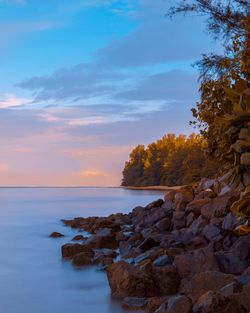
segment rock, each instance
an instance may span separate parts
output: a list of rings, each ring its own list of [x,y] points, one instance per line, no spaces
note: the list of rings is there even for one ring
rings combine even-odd
[[[207,246],[207,240],[202,236],[197,236],[193,238],[187,242],[186,247],[190,250],[194,250],[202,248]]]
[[[187,228],[192,224],[195,219],[195,215],[192,211],[191,214],[190,212],[186,218],[186,226]]]
[[[160,242],[155,241],[153,238],[149,237],[147,238],[139,245],[139,249],[143,250],[141,251],[146,251],[151,249],[152,248],[160,245]]]
[[[150,250],[145,252],[141,254],[140,254],[135,258],[134,259],[134,263],[139,263],[147,259],[151,259],[152,250],[151,252]]]
[[[118,262],[110,265],[107,269],[107,275],[112,294],[114,297],[122,299],[126,297],[142,297],[140,298],[148,297],[152,297],[158,294],[158,290],[156,288],[155,283],[152,278],[148,275],[144,273],[139,269],[134,266],[123,261]]]
[[[197,304],[195,305],[193,309],[193,313],[247,313],[246,309],[236,300],[226,297],[210,291],[206,293],[199,299]]]
[[[194,200],[203,199],[214,198],[216,195],[212,189],[208,188],[208,189],[203,190],[198,193],[195,197]]]
[[[186,224],[185,213],[185,212],[180,211],[182,212],[177,211],[179,212],[174,212],[173,217],[173,227],[175,230],[178,229],[184,228]]]
[[[179,273],[182,278],[187,277],[191,277],[195,274],[206,271],[217,271],[219,270],[217,262],[215,257],[212,251],[211,251],[207,248],[203,248],[194,251],[186,252],[176,256],[174,260],[174,264],[177,268]]]
[[[155,201],[154,201],[146,206],[146,209],[149,209],[161,207],[164,203],[163,199],[159,199]]]
[[[59,238],[64,237],[64,235],[58,232],[55,232],[51,233],[49,237],[52,238]]]
[[[85,244],[89,246],[93,249],[101,249],[103,248],[114,249],[117,247],[117,243],[115,237],[112,233],[111,229],[107,228],[105,228],[97,231],[97,233],[89,238],[85,243]]]
[[[228,213],[224,219],[223,218],[222,229],[226,230],[230,230],[230,231],[232,230],[237,226],[239,222],[236,216],[231,213]]]
[[[208,224],[207,219],[206,220],[203,216],[199,216],[199,218],[195,220],[194,221],[191,225],[190,224],[189,230],[194,236],[195,234],[195,236],[200,234],[204,227]]]
[[[173,261],[172,258],[167,255],[163,255],[159,257],[153,262],[153,265],[158,266],[165,266],[171,264],[172,264]]]
[[[250,284],[248,284],[243,286],[241,291],[237,293],[233,294],[231,298],[237,300],[246,310],[246,312],[250,312],[250,296],[249,298],[250,292]]]
[[[86,250],[86,249],[88,250],[85,245],[77,244],[64,244],[61,249],[62,257],[65,258],[71,258],[75,256],[75,255],[79,253],[87,251]]]
[[[231,205],[237,200],[238,200],[239,195],[231,192],[227,193],[227,194],[220,196],[217,197],[212,200],[212,204],[214,208],[214,216],[217,217],[225,217],[230,211]]]
[[[166,265],[168,266],[164,266],[158,267],[160,266],[155,266],[154,265],[152,273],[154,282],[155,280],[157,292],[156,296],[157,295],[171,295],[177,293],[180,283],[180,277],[179,275],[176,267],[172,265]]]
[[[250,137],[250,132],[248,128],[241,128],[239,135],[239,139],[248,140]]]
[[[233,244],[229,251],[230,252],[234,255],[239,257],[241,260],[245,260],[249,259],[250,251],[250,235],[246,235],[248,236],[243,236],[238,238]]]
[[[157,222],[156,227],[160,232],[162,232],[169,231],[171,228],[171,219],[167,217],[165,218],[164,218]]]
[[[194,192],[192,187],[190,186],[185,186],[187,187],[182,187],[175,195],[174,204],[176,212],[180,212],[185,210],[187,204],[193,200],[194,198]]]
[[[210,202],[201,207],[201,216],[207,219],[208,220],[209,220],[213,217],[214,213],[214,209],[215,211],[213,204],[212,199]]]
[[[157,222],[167,216],[164,209],[160,207],[158,207],[150,210],[145,216],[143,220],[144,227],[150,227]]]
[[[240,161],[241,165],[246,166],[250,166],[250,152],[246,152],[242,154],[241,153],[241,157]]]
[[[202,232],[203,236],[209,241],[217,241],[221,239],[222,239],[222,235],[220,233],[220,229],[216,226],[212,224],[209,224],[205,226]]]
[[[249,151],[250,146],[250,142],[247,140],[237,140],[232,146],[231,144],[231,149],[235,150],[236,152],[244,154],[242,153]]]
[[[243,181],[245,186],[249,186],[250,184],[250,170],[248,167],[247,170],[244,171],[243,176]]]
[[[205,293],[209,291],[215,291],[215,292],[222,288],[224,286],[233,282],[234,278],[234,276],[230,274],[226,274],[214,271],[205,271],[207,272],[202,272],[195,275],[188,281],[183,285],[180,291],[182,293],[188,295],[192,300],[194,304],[204,293]]]
[[[131,310],[133,311],[137,310],[141,310],[145,309],[148,303],[148,299],[146,298],[128,297],[127,297],[123,300],[122,305],[123,309],[127,310]]]
[[[186,296],[182,295],[178,295],[176,296],[170,297],[167,302],[162,304],[160,307],[155,313],[190,313],[192,308],[192,303],[191,299]]]
[[[239,256],[232,254],[234,253],[221,251],[215,254],[221,271],[225,273],[228,273],[236,275],[243,273],[244,271],[247,267],[248,266],[248,262],[245,260],[241,260],[239,257]]]
[[[72,241],[79,241],[87,239],[87,238],[82,235],[76,235],[73,239],[72,237]]]
[[[92,263],[92,259],[94,255],[94,252],[91,250],[83,252],[82,252],[75,255],[72,260],[73,265],[78,266],[83,266],[88,265]]]
[[[237,281],[233,281],[233,282],[221,288],[218,292],[221,296],[222,295],[227,297],[231,297],[234,294],[238,292],[241,292],[242,290],[242,285]]]
[[[216,253],[216,257],[220,267],[221,271],[225,273],[231,273],[236,275],[239,274],[243,273],[244,271],[248,266],[248,262],[250,251],[250,235],[247,236],[238,238],[234,243],[231,248],[227,251],[220,251]]]
[[[165,302],[166,302],[168,297],[152,297],[150,298],[149,298],[146,310],[147,313],[155,313],[156,310]]]
[[[110,262],[110,258],[112,260],[117,257],[117,252],[115,250],[109,249],[101,249],[99,250],[95,250],[94,257],[93,255],[92,259],[93,257],[92,262],[96,264],[107,264],[112,263],[114,262]]]
[[[168,266],[155,266],[153,270],[153,278],[156,283],[157,294],[155,295],[170,295],[175,294],[178,290],[180,283],[180,277],[177,270],[175,266],[171,265],[166,265]]]
[[[210,179],[205,178],[201,179],[201,180],[197,189],[200,192],[204,190],[211,189],[213,186],[215,182],[215,179]]]
[[[207,198],[203,199],[197,199],[190,202],[188,204],[186,208],[187,213],[188,212],[192,212],[197,216],[199,216],[201,212],[201,208],[205,205],[211,203],[211,199]]]
[[[174,210],[174,203],[175,199],[176,191],[172,190],[167,192],[166,193],[164,199],[165,200],[162,206],[162,207],[166,212],[170,212]]]

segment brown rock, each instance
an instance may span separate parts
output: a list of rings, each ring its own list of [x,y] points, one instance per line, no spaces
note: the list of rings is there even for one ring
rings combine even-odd
[[[87,250],[85,249],[89,250],[85,245],[77,244],[64,244],[61,249],[62,257],[65,258],[71,258],[75,256],[75,255],[79,253],[84,252]]]
[[[170,297],[167,302],[163,303],[160,307],[155,313],[190,313],[192,308],[192,303],[191,299],[186,296],[182,295],[178,295],[176,296]]]
[[[109,228],[105,228],[103,229],[99,229],[97,233],[89,238],[85,243],[87,245],[93,249],[101,249],[103,248],[114,249],[117,247],[117,243],[115,237],[112,233],[112,232]]]
[[[186,208],[186,211],[189,212],[193,212],[196,216],[200,215],[201,211],[201,208],[205,205],[210,203],[211,201],[211,199],[207,198],[203,199],[197,199],[190,202],[188,204]]]
[[[206,271],[218,271],[218,267],[216,259],[212,251],[211,251],[207,248],[203,248],[194,251],[186,252],[176,256],[174,260],[174,264],[177,268],[179,273],[182,278],[187,277],[191,277],[195,274]]]
[[[111,265],[107,267],[107,273],[108,279],[112,294],[114,297],[122,299],[126,297],[151,297],[156,295],[157,293],[154,282],[150,276],[144,273],[139,269],[134,266],[123,261],[118,262]]]
[[[149,237],[147,238],[139,245],[139,249],[143,250],[141,251],[146,251],[151,249],[152,248],[160,245],[160,242],[155,241],[153,238]]]
[[[205,293],[209,291],[213,291],[215,292],[222,288],[224,286],[234,281],[234,277],[233,275],[212,271],[207,271],[205,272],[199,273],[193,276],[181,289],[181,293],[183,293],[191,297],[192,301],[195,302]]]
[[[59,238],[64,237],[64,235],[58,232],[55,232],[51,233],[49,237],[54,238]]]
[[[88,265],[92,263],[92,259],[94,255],[94,252],[91,250],[83,252],[82,252],[75,255],[72,260],[73,265],[78,266],[83,266]]]
[[[240,161],[241,165],[246,166],[250,166],[250,152],[246,152],[246,153],[241,154],[241,158]]]
[[[173,227],[175,230],[183,228],[187,225],[186,224],[185,212],[177,211],[179,212],[174,212],[173,217],[173,221],[172,219],[173,225]]]
[[[72,241],[79,241],[87,239],[87,238],[82,235],[76,235],[73,239],[72,237]]]
[[[184,211],[186,207],[186,205],[194,199],[194,192],[192,187],[191,186],[187,186],[182,188],[175,194],[174,206],[175,204],[175,210],[178,212]]]
[[[146,310],[147,313],[155,313],[156,310],[165,302],[166,302],[168,297],[152,297],[150,298],[149,298]]]
[[[237,300],[226,297],[210,291],[202,296],[198,301],[198,303],[194,306],[193,311],[193,313],[247,313],[246,309],[240,304]]]
[[[178,290],[180,283],[180,277],[179,275],[176,267],[172,265],[166,265],[168,266],[157,267],[159,266],[154,266],[152,272],[153,278],[156,283],[157,287],[157,295],[168,295],[175,294]]]
[[[165,232],[170,230],[171,228],[171,219],[169,217],[165,217],[167,218],[164,218],[157,222],[156,227],[160,232]]]

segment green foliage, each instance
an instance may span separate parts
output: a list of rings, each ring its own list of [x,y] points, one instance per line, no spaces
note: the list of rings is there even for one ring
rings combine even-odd
[[[148,145],[146,149],[141,145],[138,146],[131,152],[129,161],[125,165],[123,172],[122,186],[143,186],[166,185],[170,186],[188,184],[198,181],[203,177],[209,177],[214,175],[218,168],[218,164],[208,159],[205,154],[206,142],[201,136],[193,134],[188,137],[181,135],[177,137],[173,134],[168,134],[161,139]]]

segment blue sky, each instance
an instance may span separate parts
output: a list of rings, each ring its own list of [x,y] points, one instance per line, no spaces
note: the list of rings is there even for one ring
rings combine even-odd
[[[122,167],[132,147],[140,143],[146,144],[168,133],[190,133],[194,130],[187,124],[191,118],[190,109],[198,99],[197,72],[191,65],[202,53],[220,50],[204,32],[204,23],[201,17],[179,17],[170,21],[163,15],[175,1],[157,0],[22,0],[0,0],[0,76],[0,143],[3,150],[0,157],[0,185],[119,185]]]

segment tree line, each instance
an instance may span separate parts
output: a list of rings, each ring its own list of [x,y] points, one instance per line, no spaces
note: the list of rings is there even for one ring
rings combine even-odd
[[[203,177],[211,177],[218,171],[218,162],[213,161],[206,156],[205,150],[207,147],[207,142],[201,135],[193,134],[189,136],[181,135],[177,136],[173,134],[169,134],[150,144],[146,147],[143,145],[139,145],[134,148],[130,154],[128,163],[126,162],[123,172],[122,186],[142,186],[165,185],[169,186],[189,184],[198,181]]]

